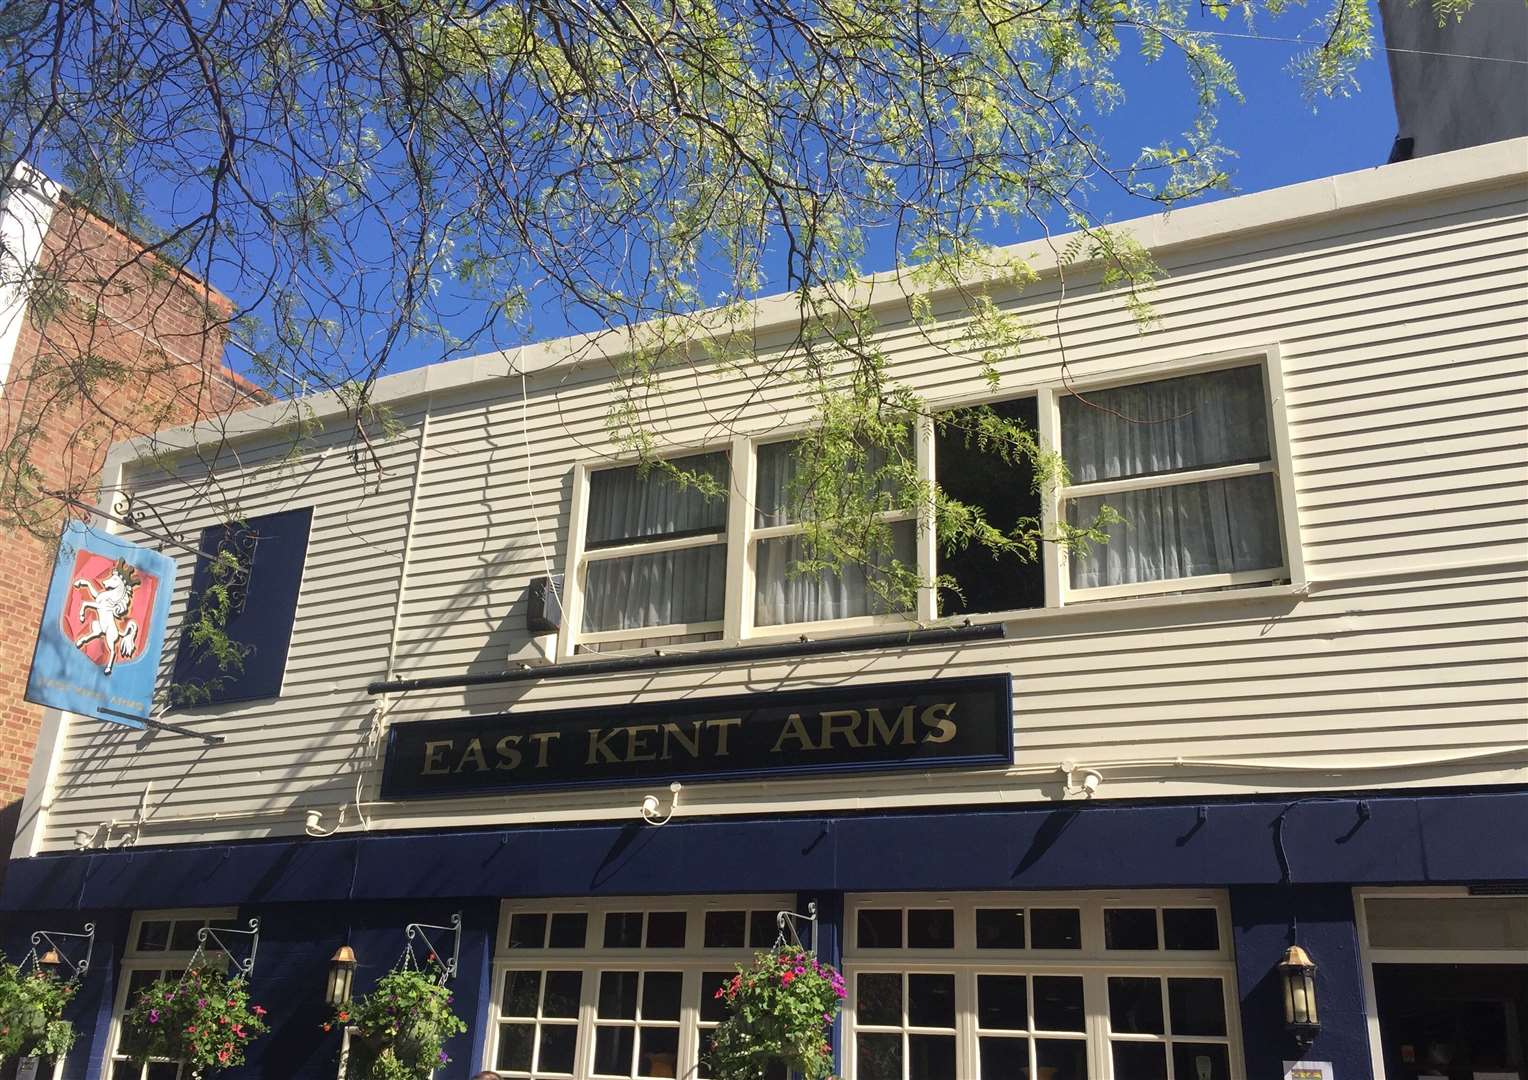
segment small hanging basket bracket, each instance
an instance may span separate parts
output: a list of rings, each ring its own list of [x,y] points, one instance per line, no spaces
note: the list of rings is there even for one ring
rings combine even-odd
[[[421,940],[427,949],[427,957],[433,957],[443,966],[442,983],[454,978],[457,973],[461,940],[462,914],[458,912],[451,915],[449,925],[428,924],[415,922],[407,924],[405,931],[406,940],[405,959],[418,967],[418,960],[414,953],[416,939]],[[451,935],[452,947],[449,956],[437,945],[430,935],[432,931]]]
[[[817,939],[818,907],[814,899],[808,903],[806,915],[788,910],[779,911],[776,917],[778,932],[775,947],[779,948],[788,945],[814,953]],[[809,951],[803,943],[799,931],[802,924],[810,925],[812,946]]]
[[[68,967],[70,981],[80,980],[88,972],[93,955],[96,927],[94,922],[84,924],[83,932],[75,932],[39,930],[30,935],[31,949],[30,961],[35,969],[39,964],[38,946],[46,942],[47,950],[56,954],[60,963]],[[66,950],[60,946],[58,939],[72,939],[85,941],[84,956],[78,960],[72,959]]]
[[[245,980],[251,977],[255,966],[259,940],[261,921],[259,917],[250,917],[247,929],[203,927],[197,932],[198,952],[205,952],[209,940],[216,949],[228,957],[231,964]],[[249,938],[248,955],[241,961],[224,939],[223,935],[239,935]]]

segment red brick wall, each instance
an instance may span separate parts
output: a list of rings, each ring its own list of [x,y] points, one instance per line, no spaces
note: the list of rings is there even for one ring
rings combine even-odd
[[[110,445],[123,439],[259,403],[263,398],[251,385],[221,365],[227,300],[195,279],[166,266],[125,233],[65,201],[56,209],[38,261],[52,283],[48,297],[30,302],[0,399],[0,450],[6,499],[0,514],[14,506],[14,455],[18,450],[42,474],[40,486],[76,492],[89,502]],[[10,528],[0,534],[7,557],[0,564],[0,881],[38,737],[43,710],[23,701],[33,645],[54,557],[53,536],[66,515],[82,516],[51,499],[35,503],[32,529]]]

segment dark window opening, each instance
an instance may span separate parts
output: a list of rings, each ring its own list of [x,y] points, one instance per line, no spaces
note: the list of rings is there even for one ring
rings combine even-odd
[[[949,498],[980,509],[990,524],[1007,533],[1023,518],[1039,519],[1042,501],[1034,488],[1034,473],[1029,461],[1006,462],[995,448],[981,448],[965,427],[953,422],[935,434],[935,479]],[[938,598],[938,615],[945,616],[1024,609],[1044,606],[1044,571],[1042,561],[1027,562],[1012,554],[996,554],[977,542],[953,550],[939,549],[938,574],[954,578],[958,588],[940,588]],[[1020,398],[989,405],[998,417],[1035,431],[1039,419],[1035,398]]]
[[[1450,1080],[1471,1080],[1483,1076],[1523,1076],[1528,1068],[1528,964],[1377,964],[1372,967],[1385,1073],[1394,1080],[1417,1080],[1441,1077]]]

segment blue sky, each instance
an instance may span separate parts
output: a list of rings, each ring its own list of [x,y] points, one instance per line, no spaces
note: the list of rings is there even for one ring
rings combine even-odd
[[[1220,33],[1219,43],[1237,69],[1245,101],[1224,103],[1218,139],[1231,149],[1232,190],[1208,198],[1258,191],[1385,163],[1396,129],[1385,55],[1379,47],[1358,69],[1359,87],[1349,96],[1308,102],[1288,66],[1303,46],[1270,38],[1321,38],[1312,22],[1327,0],[1312,0],[1313,8],[1293,7],[1277,20],[1262,18],[1252,39],[1245,23],[1235,16],[1223,22],[1201,12],[1191,22],[1194,29]],[[1174,138],[1188,124],[1193,112],[1182,67],[1172,54],[1150,65],[1136,55],[1137,42],[1125,40],[1120,75],[1128,98],[1122,107],[1094,123],[1101,143],[1116,166],[1133,162],[1143,146]],[[464,350],[478,353],[597,327],[567,311],[560,296],[532,287],[532,310],[526,323],[510,327],[496,322],[492,334],[473,340]],[[461,337],[478,328],[488,306],[447,279],[439,284],[449,329]],[[1089,194],[1088,208],[1101,221],[1119,221],[1154,212],[1159,206],[1128,195],[1110,183]],[[447,354],[440,340],[421,334],[392,354],[387,370],[396,371],[440,360]],[[389,290],[388,268],[370,268],[359,286],[352,266],[339,266],[335,286],[374,297]],[[870,273],[891,268],[897,260],[888,237],[869,236],[862,268]],[[1038,222],[1008,222],[983,234],[991,242],[1012,244],[1041,234]],[[239,283],[221,280],[214,267],[213,284],[229,291],[236,304],[256,303],[256,316],[270,316],[269,299],[239,294]],[[165,176],[150,197],[177,203],[181,181]],[[349,329],[373,341],[381,336],[382,326],[364,321]],[[339,359],[363,352],[349,338],[334,349]],[[269,253],[253,250],[240,253],[258,268]],[[247,365],[245,357],[231,348],[227,359],[236,369]],[[761,291],[778,292],[784,283],[776,281]]]

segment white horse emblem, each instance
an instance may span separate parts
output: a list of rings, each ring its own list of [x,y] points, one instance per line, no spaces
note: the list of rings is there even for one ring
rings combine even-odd
[[[141,584],[135,570],[122,559],[118,559],[110,571],[100,580],[79,579],[73,583],[73,587],[86,590],[91,598],[81,603],[78,618],[80,625],[88,628],[74,642],[82,651],[87,644],[98,639],[104,639],[106,651],[104,674],[110,675],[118,658],[129,659],[136,652],[139,629],[136,621],[126,617],[131,609],[134,590]]]

